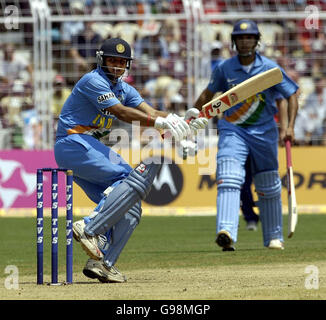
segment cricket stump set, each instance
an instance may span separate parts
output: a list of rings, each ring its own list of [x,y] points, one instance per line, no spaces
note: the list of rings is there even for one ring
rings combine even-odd
[[[37,284],[43,284],[43,245],[44,241],[43,232],[43,223],[44,217],[43,210],[44,206],[43,201],[43,176],[44,172],[51,172],[51,281],[50,285],[72,284],[73,280],[73,234],[72,230],[73,218],[73,174],[72,170],[60,168],[42,168],[37,170],[37,206],[36,204],[37,212]],[[58,173],[63,171],[66,175],[66,282],[62,283],[58,282],[58,189]]]

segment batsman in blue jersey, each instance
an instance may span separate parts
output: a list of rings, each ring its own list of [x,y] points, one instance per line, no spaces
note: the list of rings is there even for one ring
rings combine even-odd
[[[123,282],[127,280],[114,265],[141,218],[141,200],[145,198],[149,192],[156,174],[160,168],[160,164],[154,163],[149,164],[141,163],[134,169],[119,155],[101,142],[101,138],[110,133],[113,121],[120,120],[130,123],[137,121],[142,126],[151,126],[158,129],[167,129],[177,142],[190,134],[191,128],[196,130],[205,127],[208,121],[198,118],[192,120],[189,124],[182,118],[174,114],[169,114],[157,110],[148,105],[140,95],[137,90],[122,80],[125,71],[130,68],[132,59],[130,46],[125,40],[117,38],[113,38],[104,41],[96,56],[98,65],[96,69],[84,75],[74,87],[71,94],[65,102],[59,117],[56,141],[54,149],[56,162],[61,167],[72,169],[74,180],[97,205],[93,213],[81,220],[77,221],[73,224],[73,234],[75,238],[90,257],[82,271],[87,277],[96,278],[102,282]]]
[[[288,100],[288,121],[287,128],[280,133],[280,139],[294,141],[294,125],[298,107],[296,92],[298,88],[297,84],[288,77],[281,67],[283,75],[282,82],[244,101],[224,112],[223,118],[218,122],[219,136],[217,159],[217,170],[216,174],[218,190],[217,198],[216,243],[226,251],[235,251],[234,244],[237,240],[240,202],[240,191],[245,179],[245,163],[248,156],[250,156],[250,164],[256,191],[258,196],[258,204],[263,235],[263,245],[272,249],[284,249],[282,219],[281,182],[278,170],[278,145],[279,135],[274,116],[277,111],[275,100],[279,94]],[[256,48],[260,39],[260,34],[257,24],[253,21],[244,19],[237,22],[234,26],[231,36],[232,44],[238,54],[226,60],[217,66],[213,72],[208,87],[202,91],[194,106],[198,108],[211,100],[216,92],[223,92],[253,76],[275,67],[279,67],[276,63],[258,53]]]

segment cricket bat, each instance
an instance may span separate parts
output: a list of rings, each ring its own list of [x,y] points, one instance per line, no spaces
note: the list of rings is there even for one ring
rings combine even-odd
[[[277,66],[264,72],[256,75],[244,81],[222,94],[203,105],[199,117],[205,117],[209,119],[213,117],[217,116],[230,108],[260,92],[265,90],[283,81],[283,76],[281,71]],[[184,150],[183,160],[187,158],[187,154]],[[187,121],[188,123],[193,119],[188,119]]]
[[[292,160],[291,153],[291,143],[288,139],[285,143],[286,154],[287,168],[287,180],[288,202],[288,238],[291,238],[293,236],[296,226],[298,218],[297,211],[297,207],[295,191],[293,172]]]
[[[222,94],[203,105],[199,117],[205,117],[209,119],[218,115],[222,113],[237,104],[251,97],[256,94],[269,88],[281,82],[283,78],[282,71],[276,67],[256,75],[244,81]]]

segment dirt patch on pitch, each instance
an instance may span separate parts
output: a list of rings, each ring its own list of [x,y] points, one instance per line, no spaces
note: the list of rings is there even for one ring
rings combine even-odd
[[[19,289],[7,289],[5,280],[1,281],[3,285],[0,289],[0,295],[2,299],[17,300],[23,299],[42,300],[60,300],[64,299],[75,300],[136,300],[140,299],[159,300],[186,300],[197,299],[201,300],[248,299],[326,299],[326,262],[319,261],[306,264],[259,265],[243,266],[213,267],[206,268],[202,267],[178,269],[157,269],[127,271],[128,282],[121,284],[102,284],[95,280],[87,279],[82,273],[74,275],[74,284],[58,287],[43,285],[38,287],[35,283],[35,276],[26,276],[19,278]],[[308,265],[314,265],[319,274],[306,273]],[[317,276],[317,282],[312,281],[312,276]]]

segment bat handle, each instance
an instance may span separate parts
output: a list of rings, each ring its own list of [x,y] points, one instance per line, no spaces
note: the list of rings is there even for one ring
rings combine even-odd
[[[286,154],[287,166],[287,167],[291,167],[292,165],[291,149],[291,142],[289,139],[285,141]]]

